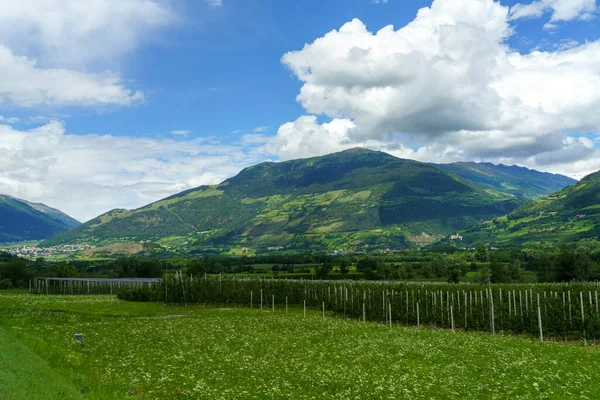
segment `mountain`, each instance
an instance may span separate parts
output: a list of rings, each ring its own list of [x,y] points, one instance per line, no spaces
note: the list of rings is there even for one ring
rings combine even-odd
[[[506,216],[492,219],[480,225],[472,227],[466,230],[463,235],[466,242],[473,243],[479,241],[499,246],[513,246],[528,243],[550,242],[554,243],[567,242],[588,238],[600,238],[600,171],[587,176],[577,183],[555,193],[524,205]]]
[[[18,200],[28,205],[34,209],[61,223],[69,229],[77,228],[82,223],[77,220],[57,209],[53,208],[41,203],[35,203],[29,202],[25,200]]]
[[[576,183],[576,180],[562,175],[541,172],[518,166],[507,166],[502,164],[496,165],[489,163],[459,162],[450,164],[440,164],[439,167],[455,174],[467,180],[489,186],[503,192],[508,193],[531,200],[553,193]]]
[[[524,203],[524,199],[466,179],[432,164],[400,159],[385,153],[362,149],[353,149],[324,156],[276,163],[266,162],[245,169],[235,176],[218,185],[201,187],[178,194],[135,210],[113,210],[69,231],[45,241],[43,245],[66,243],[86,243],[101,244],[132,241],[155,241],[167,246],[179,245],[191,249],[247,248],[259,251],[271,249],[369,251],[388,248],[403,249],[429,243],[468,225],[510,212]]]
[[[76,227],[81,224],[74,219],[58,210],[39,203],[33,203],[5,195],[0,195],[0,243],[44,239]]]

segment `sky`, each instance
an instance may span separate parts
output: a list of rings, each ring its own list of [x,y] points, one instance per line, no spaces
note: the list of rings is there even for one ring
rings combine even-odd
[[[600,170],[600,13],[596,0],[540,0],[531,2],[480,0],[305,0],[296,2],[275,0],[0,0],[0,193],[54,206],[84,222],[114,208],[136,208],[186,189],[218,183],[255,163],[316,156],[355,147],[365,147],[424,162],[482,161],[522,166],[578,178]]]

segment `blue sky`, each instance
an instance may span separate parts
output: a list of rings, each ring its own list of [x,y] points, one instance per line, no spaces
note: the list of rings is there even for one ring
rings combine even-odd
[[[304,45],[355,18],[361,19],[372,32],[391,24],[398,28],[410,22],[420,8],[429,6],[432,1],[389,1],[384,4],[374,4],[369,0],[305,1],[299,2],[230,0],[217,7],[198,1],[188,1],[175,7],[180,20],[156,33],[151,39],[119,60],[116,65],[123,77],[132,82],[131,86],[147,93],[147,102],[137,107],[109,107],[105,109],[75,107],[3,111],[11,116],[28,117],[40,115],[55,116],[68,122],[69,133],[78,134],[94,133],[132,136],[166,136],[170,130],[191,130],[191,136],[217,136],[227,141],[236,141],[235,130],[249,132],[258,127],[268,126],[271,133],[284,123],[295,119],[305,111],[295,99],[301,85],[280,62],[282,55],[289,51],[301,49]],[[522,20],[516,26],[516,33],[507,43],[522,54],[538,46],[546,50],[562,40],[595,40],[599,37],[597,21],[566,23],[559,29],[548,31],[542,28],[548,18]],[[517,1],[504,1],[503,5],[514,5]],[[116,67],[109,59],[105,67]]]
[[[139,0],[64,2],[26,0],[21,4],[0,0],[0,73],[0,153],[0,192],[60,207],[83,221],[115,207],[132,208],[197,185],[216,183],[257,161],[313,156],[360,145],[423,161],[444,162],[470,160],[512,164],[580,177],[599,168],[600,117],[592,115],[600,103],[600,75],[598,10],[594,0],[545,0],[533,2],[470,0],[405,1],[340,0],[299,2],[246,0],[198,1]],[[377,33],[390,24],[395,29]]]
[[[227,140],[236,141],[235,130],[252,131],[255,127],[269,126],[270,131],[302,114],[304,110],[295,100],[300,84],[280,62],[282,55],[291,50],[301,49],[304,45],[351,20],[358,17],[374,30],[390,24],[401,26],[411,21],[419,8],[431,4],[425,1],[373,4],[369,0],[351,1],[309,1],[297,2],[232,0],[215,7],[201,1],[190,1],[176,5],[179,21],[155,34],[153,38],[125,56],[117,65],[122,75],[133,82],[132,86],[147,93],[147,103],[136,107],[109,107],[101,112],[96,108],[51,108],[44,110],[13,109],[12,115],[22,117],[35,116],[41,113],[60,117],[67,116],[69,132],[78,134],[97,133],[131,136],[161,136],[174,129],[191,130],[191,136],[217,135]],[[105,67],[115,66],[108,62]]]

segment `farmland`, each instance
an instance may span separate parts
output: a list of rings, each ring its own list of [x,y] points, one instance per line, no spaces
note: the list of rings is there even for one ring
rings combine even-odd
[[[3,332],[0,353],[5,355],[5,348],[19,346],[26,348],[49,368],[49,376],[60,375],[70,390],[92,399],[120,398],[131,399],[154,398],[423,398],[597,398],[600,393],[599,374],[597,370],[598,350],[594,347],[584,347],[579,343],[542,343],[528,339],[474,332],[468,333],[456,331],[367,323],[337,317],[310,310],[305,318],[301,308],[276,307],[274,313],[271,309],[164,305],[119,301],[113,296],[53,296],[0,293],[0,328]],[[4,356],[0,370],[0,392],[5,399],[37,398],[26,393],[2,393],[14,371],[9,365],[19,363]],[[84,352],[73,337],[73,333],[83,333],[85,342]],[[49,398],[48,392],[37,393],[38,398]]]
[[[162,282],[157,285],[120,292],[119,297],[126,300],[140,300],[182,304],[212,304],[222,306],[247,306],[273,309],[285,305],[294,305],[329,311],[340,317],[391,324],[398,323],[409,325],[429,325],[443,328],[472,330],[537,335],[542,341],[545,333],[554,339],[593,341],[600,337],[600,308],[597,283],[492,285],[488,286],[467,284],[459,285],[391,282],[309,281],[266,279],[233,279],[185,277],[180,274],[167,278],[167,287]],[[39,293],[77,293],[78,289],[40,281],[37,289]],[[96,294],[110,288],[95,287]],[[89,293],[87,287],[82,286],[79,293]]]

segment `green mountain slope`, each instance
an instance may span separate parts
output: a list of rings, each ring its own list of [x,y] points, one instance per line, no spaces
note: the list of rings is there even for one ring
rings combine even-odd
[[[501,246],[511,246],[534,242],[551,242],[556,243],[574,241],[586,238],[600,238],[600,171],[586,177],[579,182],[560,191],[527,204],[521,207],[504,217],[496,218],[466,230],[464,234],[466,241],[470,243],[480,241]]]
[[[518,166],[495,165],[490,163],[461,162],[450,164],[441,164],[439,167],[471,181],[492,187],[500,191],[508,193],[531,200],[553,193],[577,182],[576,180],[562,175],[541,172]]]
[[[81,242],[100,244],[121,241],[158,241],[165,244],[175,237],[185,241],[188,249],[244,247],[260,250],[279,248],[301,250],[370,250],[384,248],[408,248],[433,241],[467,225],[510,212],[524,203],[523,199],[459,177],[434,165],[396,158],[388,154],[362,149],[354,149],[325,156],[277,163],[264,163],[248,168],[219,185],[201,187],[181,193],[133,211],[113,210],[72,230],[45,241],[44,245]]]
[[[44,239],[73,228],[81,224],[67,215],[53,208],[37,203],[32,203],[4,195],[0,195],[0,243],[9,242]]]

